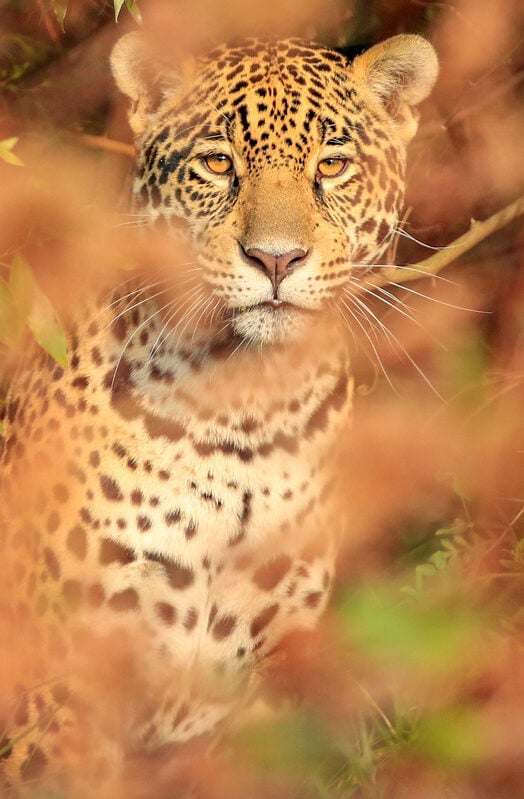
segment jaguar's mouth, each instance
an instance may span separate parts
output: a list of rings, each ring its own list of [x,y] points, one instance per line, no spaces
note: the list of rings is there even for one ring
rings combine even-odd
[[[268,308],[273,311],[284,310],[291,308],[298,311],[303,310],[289,302],[285,302],[282,300],[274,299],[272,300],[266,300],[263,302],[258,302],[253,305],[243,305],[233,310],[233,316],[239,316],[250,311],[254,311],[258,308]]]
[[[307,327],[307,319],[316,312],[288,302],[275,299],[260,302],[250,306],[240,306],[233,309],[231,322],[235,334],[247,342],[273,344],[300,338],[305,334]]]
[[[255,311],[259,309],[268,309],[275,312],[288,310],[303,313],[315,313],[311,309],[307,309],[289,302],[278,299],[273,299],[253,304],[255,305],[237,307],[233,311],[233,316],[238,316],[251,311]]]

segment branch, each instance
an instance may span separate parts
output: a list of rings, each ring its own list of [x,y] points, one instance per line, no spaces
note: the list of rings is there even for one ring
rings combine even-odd
[[[98,136],[86,134],[78,134],[63,130],[59,132],[63,137],[96,149],[100,149],[115,153],[124,155],[130,158],[134,159],[136,156],[135,148],[131,145],[102,136]]]
[[[452,243],[428,258],[415,264],[398,267],[392,266],[381,268],[379,273],[366,275],[366,284],[362,287],[362,291],[368,291],[370,287],[381,287],[393,283],[407,283],[428,276],[435,275],[481,241],[493,233],[511,222],[518,217],[524,214],[524,195],[487,219],[483,221],[472,220],[470,229]]]

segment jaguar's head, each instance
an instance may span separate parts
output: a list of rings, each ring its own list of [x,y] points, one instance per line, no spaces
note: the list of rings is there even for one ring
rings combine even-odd
[[[136,199],[152,221],[162,217],[171,224],[182,224],[190,233],[201,269],[199,278],[224,311],[235,334],[247,342],[268,343],[299,337],[319,310],[331,306],[350,283],[353,266],[370,263],[382,253],[394,233],[403,201],[405,150],[417,127],[415,106],[428,95],[437,76],[437,60],[432,46],[418,35],[397,35],[349,62],[344,56],[320,45],[297,40],[269,41],[250,40],[215,50],[188,68],[156,63],[139,34],[131,34],[118,41],[111,58],[117,85],[131,99],[130,123],[136,138],[139,166],[135,184]]]

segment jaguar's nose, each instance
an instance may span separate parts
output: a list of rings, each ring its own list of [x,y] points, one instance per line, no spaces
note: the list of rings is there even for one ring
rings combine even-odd
[[[307,257],[308,252],[302,249],[296,248],[284,253],[276,255],[257,248],[244,249],[240,244],[244,256],[251,264],[266,274],[269,278],[276,293],[279,285],[285,277],[293,273],[296,268],[302,265]]]

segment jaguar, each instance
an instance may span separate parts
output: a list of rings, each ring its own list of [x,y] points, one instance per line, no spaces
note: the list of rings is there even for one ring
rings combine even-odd
[[[337,498],[345,487],[338,454],[350,431],[353,380],[340,308],[349,300],[356,275],[370,269],[390,243],[402,211],[406,149],[417,128],[417,105],[429,94],[438,73],[434,48],[419,35],[397,35],[350,59],[324,45],[301,40],[242,40],[185,64],[159,56],[141,34],[131,33],[117,41],[110,59],[115,82],[129,102],[129,121],[137,149],[133,218],[159,229],[169,241],[172,258],[159,274],[131,276],[124,286],[77,300],[78,312],[68,331],[69,362],[65,368],[40,351],[28,355],[12,381],[5,413],[2,465],[4,493],[4,599],[17,639],[27,641],[34,656],[25,673],[1,749],[6,782],[21,789],[37,780],[64,786],[65,762],[72,773],[120,773],[132,753],[177,748],[211,737],[256,687],[262,667],[290,632],[313,629],[327,602],[344,521]],[[133,685],[116,710],[107,711],[102,674],[107,668],[111,690],[129,678]]]

